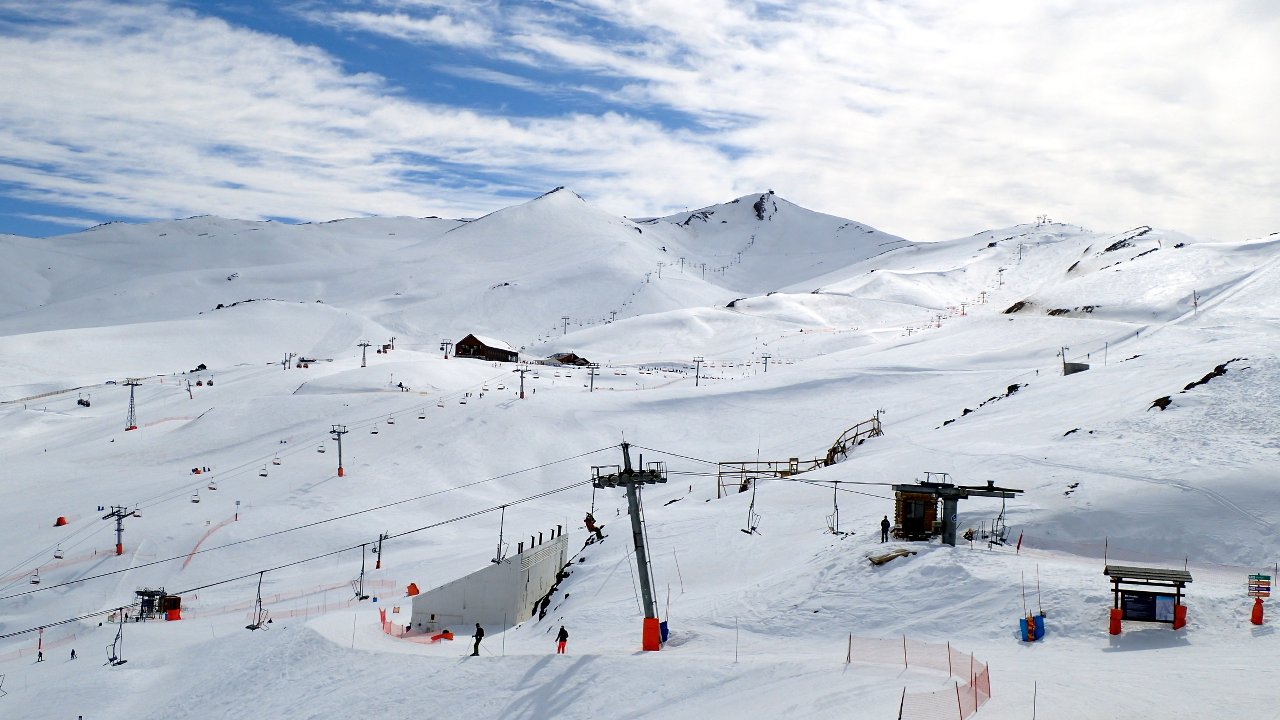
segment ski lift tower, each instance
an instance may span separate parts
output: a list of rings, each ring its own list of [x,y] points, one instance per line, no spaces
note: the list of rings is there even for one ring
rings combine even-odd
[[[122,533],[123,535],[123,519],[132,515],[133,512],[122,506],[112,506],[110,512],[103,516],[102,520],[110,520],[114,519],[116,522],[116,538],[115,555],[123,555]]]
[[[644,609],[642,648],[647,651],[659,651],[661,644],[661,632],[656,603],[652,587],[653,583],[648,561],[640,499],[640,490],[643,485],[667,482],[664,464],[660,462],[650,463],[647,469],[633,470],[629,454],[629,444],[624,441],[621,445],[624,463],[621,469],[616,466],[593,466],[592,485],[596,488],[615,488],[623,485],[626,490]],[[607,469],[615,472],[606,473]]]
[[[129,398],[128,413],[125,431],[137,430],[136,416],[135,393],[135,388],[140,385],[140,378],[128,378],[123,385],[129,387]]]
[[[344,477],[344,471],[342,459],[342,435],[346,434],[348,431],[345,425],[332,425],[331,434],[333,438],[337,443],[338,451],[338,464],[337,477]]]

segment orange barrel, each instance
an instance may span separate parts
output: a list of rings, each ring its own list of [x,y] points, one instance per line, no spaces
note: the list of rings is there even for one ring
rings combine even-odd
[[[660,621],[656,618],[644,618],[643,625],[642,649],[645,651],[655,651],[660,650],[661,643],[660,636],[661,631],[660,626]]]

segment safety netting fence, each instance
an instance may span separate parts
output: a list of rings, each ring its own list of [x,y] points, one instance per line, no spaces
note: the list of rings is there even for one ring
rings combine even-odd
[[[989,667],[971,654],[960,651],[947,644],[928,643],[904,637],[891,639],[863,638],[849,635],[846,663],[854,662],[897,666],[941,672],[955,679],[950,688],[926,692],[910,692],[904,688],[898,716],[900,720],[963,720],[973,715],[991,696]]]

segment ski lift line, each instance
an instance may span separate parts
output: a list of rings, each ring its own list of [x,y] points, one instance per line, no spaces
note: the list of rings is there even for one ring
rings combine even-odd
[[[18,581],[24,579],[29,573],[23,568],[33,563],[38,563],[41,558],[53,550],[47,547],[37,551],[9,569],[0,572],[0,577],[7,577],[21,571],[21,577],[17,577],[14,581],[0,587],[0,592],[6,591],[18,584]],[[77,541],[66,546],[64,552],[79,546],[101,532],[109,532],[112,528],[95,524],[84,524],[65,539],[61,541],[65,543],[79,535],[88,532],[89,534]]]
[[[574,483],[517,500],[494,506],[463,515],[410,530],[385,536],[385,539],[393,539],[449,524],[459,521],[472,518],[508,507],[540,499],[568,490],[591,484],[590,480]]]
[[[679,458],[718,466],[719,462],[688,456],[673,452],[655,449],[637,445],[632,445],[632,447],[639,449]]]
[[[526,503],[568,490],[590,484],[589,479],[481,510],[469,513],[411,530],[383,536],[384,541],[439,527],[475,517],[505,507]],[[173,594],[184,595],[206,589],[239,581],[264,574],[367,547],[371,543],[365,542],[245,574],[232,578],[228,578],[181,590]],[[0,634],[0,639],[15,637],[37,631],[41,629],[101,616],[101,611],[61,620],[45,622],[40,625],[23,630]],[[167,561],[157,561],[106,574],[114,574],[144,567]]]
[[[840,488],[836,485],[836,490],[846,492],[887,500],[893,500],[893,497],[879,495],[865,492]],[[819,487],[823,489],[827,489],[826,484],[814,481],[804,480],[793,480],[781,478],[758,478],[758,480],[770,480],[783,479]]]
[[[138,503],[135,507],[139,509],[150,509],[162,504],[175,501],[188,496],[185,489],[196,489],[204,482],[201,480],[196,482],[179,486],[170,491],[153,496]],[[264,461],[264,456],[231,468],[219,474],[219,477],[230,478],[244,476],[246,470]],[[355,429],[363,429],[371,424],[376,425],[384,416],[380,414],[375,417],[357,421],[349,426]],[[272,453],[273,459],[282,456],[287,457],[304,451],[303,448],[308,447],[307,443],[301,443],[294,449],[287,450],[283,453],[277,452]],[[491,380],[505,378],[505,374],[495,375]],[[458,395],[458,392],[440,397],[453,397]]]
[[[402,500],[272,532],[254,537],[203,549],[196,552],[153,561],[96,575],[86,576],[61,583],[42,587],[24,592],[0,596],[0,601],[16,598],[43,590],[53,589],[177,560],[196,555],[211,552],[284,534],[368,513],[497,480],[544,468],[561,463],[580,459],[604,451],[617,449],[615,444],[587,452],[496,476]],[[508,504],[517,504],[541,497],[540,495]],[[393,537],[410,534],[407,532]]]

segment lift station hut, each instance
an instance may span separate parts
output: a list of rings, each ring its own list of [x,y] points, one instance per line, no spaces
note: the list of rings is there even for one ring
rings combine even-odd
[[[926,473],[926,480],[913,484],[894,485],[895,499],[895,519],[893,533],[896,538],[912,540],[925,540],[940,534],[943,542],[952,546],[956,546],[958,501],[972,497],[996,497],[1006,499],[1015,497],[1024,490],[996,487],[991,480],[984,486],[960,486],[947,482],[949,476],[945,473]],[[940,501],[943,509],[939,515],[938,506]]]

